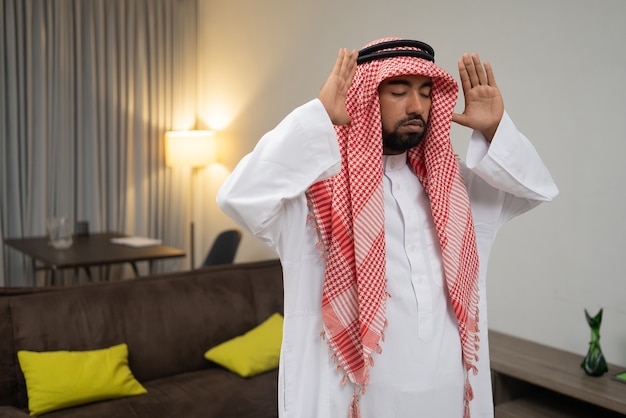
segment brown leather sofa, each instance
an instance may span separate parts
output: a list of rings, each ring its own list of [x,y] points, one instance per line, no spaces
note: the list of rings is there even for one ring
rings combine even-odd
[[[147,394],[97,402],[51,412],[42,416],[53,418],[94,418],[175,417],[264,418],[277,417],[277,369],[245,379],[207,360],[202,356],[209,348],[246,332],[262,322],[272,314],[283,310],[282,270],[278,260],[217,266],[199,270],[120,281],[59,288],[0,289],[0,418],[29,417],[25,382],[17,357],[18,350],[44,351],[67,350],[92,350],[124,343],[128,345],[130,370],[147,390]]]

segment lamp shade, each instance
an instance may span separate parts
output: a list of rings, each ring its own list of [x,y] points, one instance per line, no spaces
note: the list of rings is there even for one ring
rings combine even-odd
[[[165,149],[166,165],[170,167],[179,166],[187,166],[196,167],[205,166],[213,162],[215,158],[215,135],[213,131],[189,130],[191,131],[170,131],[165,133]]]

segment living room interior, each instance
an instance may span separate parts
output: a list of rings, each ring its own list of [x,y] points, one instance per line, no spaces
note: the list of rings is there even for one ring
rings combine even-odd
[[[603,0],[593,3],[569,0],[508,2],[494,0],[426,2],[391,0],[290,2],[285,0],[255,1],[173,0],[167,1],[81,2],[65,11],[65,2],[4,0],[0,41],[0,177],[4,193],[0,206],[0,234],[3,239],[45,235],[47,218],[65,213],[74,221],[88,220],[90,231],[117,231],[133,236],[158,238],[165,244],[186,251],[186,257],[156,262],[156,272],[167,274],[196,268],[219,232],[237,226],[215,205],[215,196],[223,180],[260,137],[297,106],[315,97],[341,47],[357,49],[378,37],[397,36],[424,40],[435,47],[437,64],[456,76],[456,62],[463,52],[477,52],[492,64],[508,111],[520,130],[535,144],[560,189],[559,197],[503,227],[489,261],[488,288],[490,329],[584,356],[590,339],[584,309],[594,314],[603,308],[602,350],[608,362],[626,366],[626,311],[622,298],[626,291],[621,255],[626,246],[625,197],[619,191],[626,172],[622,159],[626,148],[626,56],[621,52],[626,29],[622,22],[626,9],[622,0]],[[214,131],[216,148],[214,161],[198,169],[165,166],[164,132],[189,129]],[[0,287],[29,287],[41,280],[26,257],[5,246],[0,263]],[[245,231],[235,263],[272,260],[277,256]],[[451,140],[461,158],[465,157],[467,130],[454,125]],[[194,224],[195,267],[190,264],[190,222]],[[120,280],[131,279],[133,272],[127,266],[115,273]],[[65,56],[64,41],[79,51]],[[72,31],[63,29],[73,21]]]

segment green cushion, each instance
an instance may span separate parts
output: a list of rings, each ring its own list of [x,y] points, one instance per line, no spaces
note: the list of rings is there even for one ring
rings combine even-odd
[[[278,367],[282,339],[283,317],[279,313],[275,313],[262,323],[246,333],[216,346],[207,351],[204,355],[206,359],[214,362],[243,377],[250,377],[273,369]]]
[[[60,409],[96,401],[147,393],[146,389],[135,379],[128,366],[128,348],[126,344],[120,344],[109,348],[87,351],[61,351],[39,352],[20,350],[18,354],[18,359],[25,378],[28,397],[28,404],[31,415],[38,415]]]

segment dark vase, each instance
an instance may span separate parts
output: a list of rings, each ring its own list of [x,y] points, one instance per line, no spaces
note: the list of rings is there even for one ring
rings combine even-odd
[[[609,370],[608,369],[606,361],[600,347],[600,333],[599,333],[602,317],[603,309],[600,309],[596,316],[591,317],[585,308],[585,314],[587,322],[591,329],[591,339],[588,352],[581,365],[587,375],[592,376],[600,376]]]

